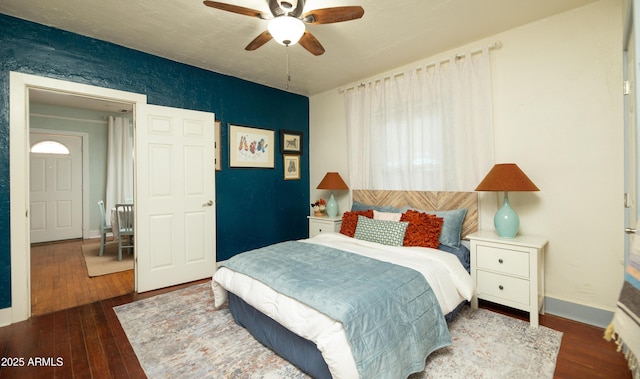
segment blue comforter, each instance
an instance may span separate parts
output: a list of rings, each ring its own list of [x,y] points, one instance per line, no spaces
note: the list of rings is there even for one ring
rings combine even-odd
[[[344,328],[361,378],[406,378],[409,374],[424,370],[426,357],[432,352],[451,343],[447,326],[436,298],[429,284],[418,271],[320,245],[291,241],[277,244],[239,254],[220,264],[254,278],[282,293],[297,300],[342,323]]]

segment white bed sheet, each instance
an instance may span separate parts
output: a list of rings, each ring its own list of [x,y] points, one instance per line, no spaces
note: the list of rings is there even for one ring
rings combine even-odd
[[[258,281],[247,276],[222,267],[214,274],[212,284],[216,307],[220,307],[227,299],[227,291],[231,291],[252,306],[298,335],[315,343],[325,359],[333,378],[358,378],[358,372],[342,324],[296,300],[281,294]],[[436,249],[417,247],[393,247],[360,240],[337,233],[321,233],[314,237],[300,242],[320,244],[411,268],[422,273],[432,288],[444,315],[454,310],[457,305],[464,300],[470,301],[474,290],[474,286],[470,276],[459,261],[454,255]]]

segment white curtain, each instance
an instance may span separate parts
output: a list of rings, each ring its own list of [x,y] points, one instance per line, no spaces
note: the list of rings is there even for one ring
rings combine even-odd
[[[345,101],[349,155],[349,180],[351,188],[362,189],[453,191],[472,191],[494,164],[490,67],[488,47],[477,53],[453,57],[448,61],[408,70],[398,75],[367,83],[345,91]]]
[[[115,204],[129,202],[133,201],[133,134],[129,118],[113,117],[108,117],[107,175],[107,182],[105,206],[108,214]]]

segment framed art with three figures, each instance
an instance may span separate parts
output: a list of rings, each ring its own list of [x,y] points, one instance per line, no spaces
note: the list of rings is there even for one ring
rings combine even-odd
[[[265,129],[229,124],[229,138],[230,144],[229,149],[230,163],[230,167],[265,168],[274,168],[274,131]]]

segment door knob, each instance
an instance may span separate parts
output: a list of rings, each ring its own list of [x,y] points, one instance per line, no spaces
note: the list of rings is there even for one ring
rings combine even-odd
[[[202,205],[203,207],[207,206],[211,206],[213,205],[213,201],[211,200],[208,201]]]
[[[636,233],[636,229],[632,228],[625,228],[625,233],[628,234],[634,234]]]

